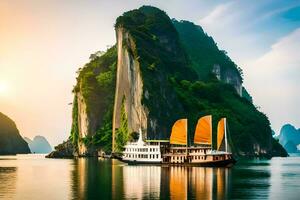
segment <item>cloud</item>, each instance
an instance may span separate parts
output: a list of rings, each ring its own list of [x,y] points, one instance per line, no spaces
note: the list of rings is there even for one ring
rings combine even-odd
[[[278,42],[271,46],[271,50],[267,53],[257,60],[257,64],[261,65],[265,68],[269,68],[268,69],[272,67],[273,70],[277,70],[282,71],[291,70],[291,66],[293,69],[299,67],[300,63],[300,58],[299,54],[300,46],[300,28],[299,28],[294,31],[280,40]],[[289,67],[286,66],[288,65]]]
[[[291,123],[299,127],[300,125],[300,95],[299,91],[300,77],[300,59],[299,55],[300,43],[300,28],[299,28],[279,40],[271,46],[271,50],[252,62],[247,64],[245,71],[247,75],[246,83],[249,87],[250,91],[254,97],[255,103],[262,107],[262,110],[269,116],[271,123],[275,130],[279,131],[281,126],[286,123]]]
[[[201,19],[199,21],[202,26],[209,26],[218,21],[222,19],[223,21],[225,16],[228,16],[228,10],[229,12],[231,5],[232,7],[232,2],[228,3],[226,3],[218,5],[207,15]]]
[[[199,24],[203,27],[205,31],[215,39],[221,49],[225,49],[233,59],[239,64],[243,64],[247,61],[255,59],[270,50],[271,45],[275,43],[280,38],[294,30],[296,28],[300,26],[300,22],[295,22],[284,18],[283,15],[285,15],[295,8],[299,7],[299,3],[295,2],[289,2],[280,0],[275,2],[269,0],[265,0],[254,3],[250,1],[230,1],[217,5],[212,9],[203,17],[198,20]]]

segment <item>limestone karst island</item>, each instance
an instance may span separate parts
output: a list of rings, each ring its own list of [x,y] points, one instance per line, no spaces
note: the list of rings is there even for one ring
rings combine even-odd
[[[73,104],[71,133],[68,141],[58,146],[56,151],[49,155],[55,157],[64,156],[67,151],[71,154],[67,156],[97,156],[102,154],[121,153],[127,143],[136,141],[139,137],[139,131],[144,142],[148,140],[154,143],[171,143],[166,141],[170,139],[173,124],[178,120],[184,118],[188,121],[187,134],[180,130],[182,135],[187,135],[186,143],[190,146],[194,146],[194,134],[196,130],[197,123],[200,118],[208,115],[212,116],[207,125],[209,129],[210,138],[207,143],[211,149],[217,150],[217,123],[222,117],[227,119],[227,128],[230,134],[230,139],[228,143],[233,154],[237,156],[261,156],[270,157],[288,155],[282,147],[272,136],[272,132],[268,118],[253,105],[251,96],[243,86],[243,71],[227,55],[225,51],[219,49],[212,37],[208,36],[200,26],[188,21],[179,21],[169,18],[165,12],[155,7],[144,6],[138,9],[126,12],[116,20],[115,27],[117,43],[102,54],[92,54],[89,62],[79,69],[78,73],[77,82],[73,89],[74,97]],[[200,127],[199,134],[206,134],[205,127]]]
[[[233,1],[222,3],[199,1],[184,2],[180,1],[168,2],[148,1],[149,5],[136,1],[112,2],[106,1],[92,2],[69,1],[55,2],[18,2],[14,5],[5,0],[0,3],[0,13],[4,13],[4,24],[20,23],[7,31],[0,29],[7,41],[12,41],[9,46],[4,42],[3,59],[4,71],[0,70],[0,199],[210,199],[297,199],[297,192],[300,188],[300,135],[299,106],[295,102],[299,97],[292,82],[300,81],[296,73],[299,59],[293,52],[300,49],[300,4],[293,1],[279,1],[273,4],[267,1],[252,3]],[[10,79],[21,89],[13,89]],[[18,75],[23,70],[23,77]]]

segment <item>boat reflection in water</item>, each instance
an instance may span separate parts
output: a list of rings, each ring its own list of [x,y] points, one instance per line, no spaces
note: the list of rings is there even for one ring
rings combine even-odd
[[[123,179],[124,197],[131,199],[143,199],[147,198],[156,199],[191,199],[228,199],[228,181],[229,169],[225,168],[211,168],[189,167],[174,166],[166,167],[144,166],[123,166]]]
[[[157,199],[160,197],[161,175],[161,167],[157,166],[124,166],[123,169],[123,181],[124,195],[126,198],[133,199],[142,199],[146,198]]]
[[[226,168],[182,167],[184,166],[168,166],[164,167],[158,166],[134,166],[126,165],[116,160],[79,159],[74,164],[74,169],[72,175],[72,188],[73,192],[72,197],[75,199],[92,199],[101,197],[107,199],[181,199],[227,199],[230,180],[230,169]]]
[[[228,174],[229,168],[204,168],[194,167],[190,168],[182,167],[171,167],[169,170],[170,180],[169,178],[170,186],[170,192],[169,192],[171,199],[227,199],[228,195]]]

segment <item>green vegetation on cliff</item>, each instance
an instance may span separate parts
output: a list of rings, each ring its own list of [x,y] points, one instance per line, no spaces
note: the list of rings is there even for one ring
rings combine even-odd
[[[72,115],[73,119],[71,131],[71,135],[72,143],[77,146],[78,142],[82,142],[88,146],[92,146],[97,149],[101,149],[104,151],[111,151],[112,129],[112,119],[115,85],[115,80],[117,56],[116,47],[113,46],[100,56],[93,56],[90,62],[86,64],[83,68],[78,71],[77,83],[74,89],[73,113]],[[80,138],[79,127],[81,124],[80,118],[82,114],[79,109],[79,106],[83,106],[83,103],[86,107],[85,110],[89,123],[88,134],[85,138]],[[80,98],[83,102],[79,102]]]
[[[221,66],[221,80],[227,71],[232,71],[232,73],[242,79],[241,75],[242,71],[227,55],[226,51],[220,50],[219,49],[213,38],[207,35],[200,26],[198,26],[191,22],[187,21],[179,21],[172,19],[173,23],[180,36],[181,41],[187,53],[191,66],[197,73],[200,80],[208,80],[212,71],[214,65],[216,64]]]
[[[78,119],[78,103],[77,98],[78,97],[74,96],[72,112],[72,122],[70,138],[73,144],[75,144],[77,144],[79,137]],[[75,147],[76,149],[77,145]]]
[[[115,138],[116,140],[116,150],[117,152],[121,152],[122,151],[124,146],[129,140],[130,136],[128,128],[128,121],[127,114],[125,110],[125,98],[123,98],[122,103],[121,109],[120,126],[116,132]]]

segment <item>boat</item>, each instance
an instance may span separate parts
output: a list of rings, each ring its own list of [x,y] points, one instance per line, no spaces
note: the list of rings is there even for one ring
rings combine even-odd
[[[139,138],[137,142],[129,143],[126,144],[122,153],[122,157],[121,161],[122,161],[129,164],[161,164],[162,162],[161,147],[160,142],[151,143],[147,142],[144,142],[142,138],[142,132],[140,127],[139,132]]]
[[[139,138],[137,142],[129,143],[125,145],[121,160],[129,164],[150,164],[173,165],[198,166],[223,167],[227,167],[231,166],[236,162],[232,154],[229,150],[227,135],[227,131],[226,118],[222,118],[218,123],[217,132],[217,148],[215,151],[212,147],[212,116],[210,115],[199,118],[196,128],[194,138],[194,145],[189,147],[188,136],[187,119],[180,119],[175,122],[172,129],[170,140],[149,140],[144,142],[142,138],[142,132],[140,128],[139,133]]]

